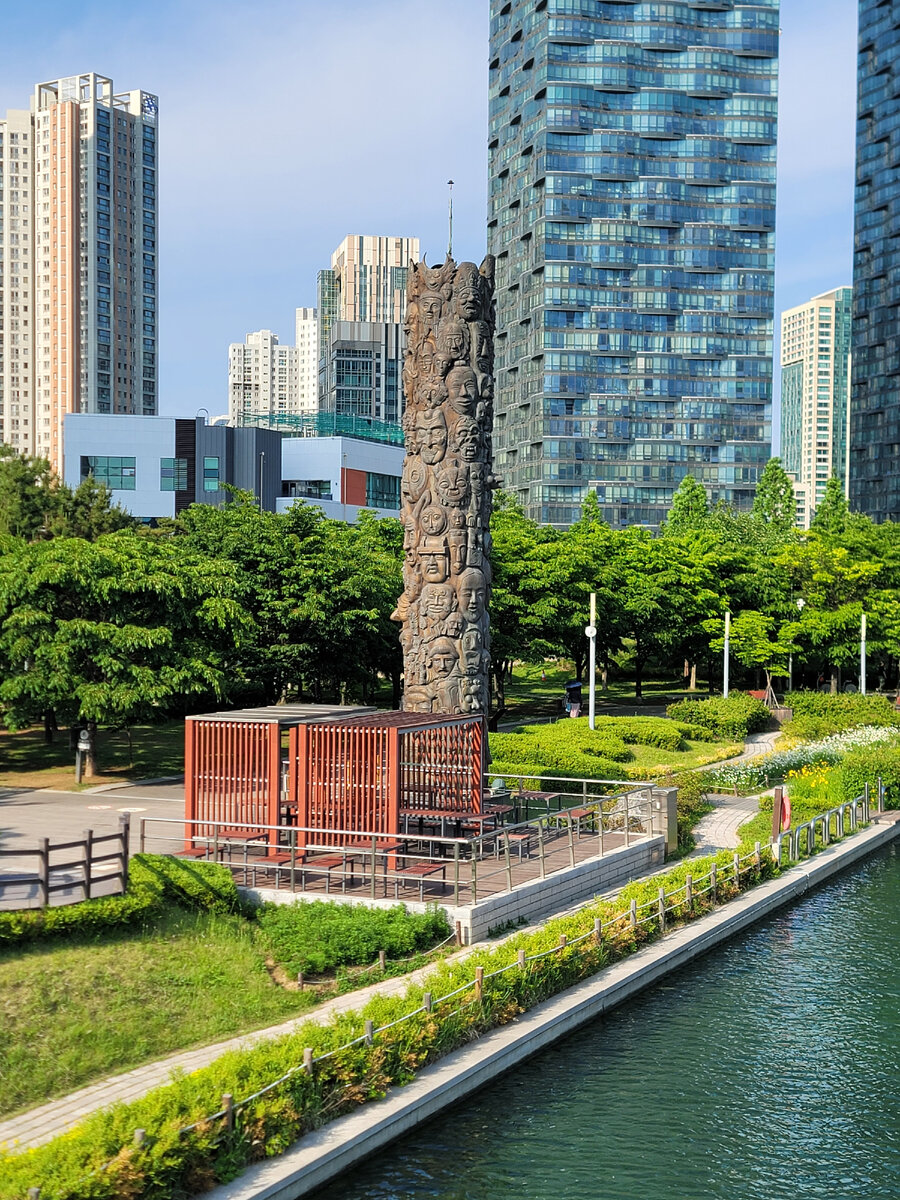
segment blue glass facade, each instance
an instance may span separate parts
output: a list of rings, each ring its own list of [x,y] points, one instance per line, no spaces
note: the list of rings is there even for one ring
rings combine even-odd
[[[585,492],[593,487],[611,525],[660,523],[683,476],[693,474],[712,496],[748,508],[760,471],[770,455],[778,1],[695,0],[691,3],[642,3],[589,0],[494,0],[491,7],[489,243],[497,259],[497,303],[495,458],[497,473],[536,520],[563,526],[578,518]]]
[[[900,100],[896,79],[900,66],[900,10],[890,1],[861,0],[859,14],[858,90],[854,254],[853,343],[849,474],[851,506],[878,521],[900,520],[900,243]]]

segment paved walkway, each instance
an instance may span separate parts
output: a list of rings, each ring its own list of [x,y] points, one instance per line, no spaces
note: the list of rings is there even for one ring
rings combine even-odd
[[[764,791],[748,796],[733,796],[725,794],[709,794],[707,798],[715,807],[714,811],[701,819],[694,828],[695,846],[692,856],[707,855],[722,849],[734,849],[740,844],[739,827],[758,813],[760,796],[768,793]],[[721,766],[735,764],[772,752],[780,731],[776,730],[747,736],[743,752],[734,758],[714,765],[707,769],[711,771]]]

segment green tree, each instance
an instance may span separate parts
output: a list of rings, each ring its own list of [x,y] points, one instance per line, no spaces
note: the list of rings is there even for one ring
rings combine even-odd
[[[709,517],[709,503],[706,491],[691,475],[686,475],[674,495],[672,505],[665,520],[662,532],[668,535],[679,535],[702,528],[707,524]]]
[[[754,610],[746,610],[735,615],[730,626],[730,651],[740,664],[749,669],[761,668],[765,671],[767,699],[772,696],[772,679],[774,675],[782,676],[788,673],[789,656],[798,650],[796,638],[799,628],[798,622],[784,622],[779,627],[774,617]],[[710,644],[711,650],[721,654],[724,649],[724,622],[722,618],[713,618],[702,623],[707,632],[715,635]]]
[[[840,538],[846,533],[850,520],[850,512],[842,484],[836,476],[831,476],[827,482],[822,500],[815,512],[810,526],[818,533],[830,539]]]
[[[758,482],[751,515],[758,526],[762,526],[785,539],[795,526],[796,512],[793,485],[777,456],[768,460]]]
[[[180,709],[186,696],[207,696],[218,701],[227,697],[233,674],[235,648],[249,619],[235,597],[237,591],[229,563],[191,553],[188,549],[125,531],[101,536],[95,543],[74,537],[18,544],[0,560],[0,700],[7,726],[19,729],[50,713],[84,724],[91,735],[86,774],[93,775],[98,724],[124,725],[157,719],[171,709]]]
[[[94,540],[103,534],[123,529],[137,529],[141,524],[119,505],[113,503],[111,490],[103,484],[99,484],[90,475],[73,491],[64,485],[59,490],[59,507],[46,523],[51,536],[79,537],[89,540]]]
[[[0,532],[29,540],[47,531],[48,525],[59,512],[61,499],[61,484],[48,460],[17,453],[8,445],[0,443]]]

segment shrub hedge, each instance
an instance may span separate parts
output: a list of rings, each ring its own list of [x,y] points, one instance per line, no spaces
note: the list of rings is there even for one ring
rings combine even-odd
[[[398,958],[432,946],[451,933],[444,909],[430,906],[425,913],[410,913],[402,903],[383,910],[328,902],[316,901],[290,904],[263,904],[256,910],[258,923],[265,935],[278,962],[293,976],[300,972],[323,972],[342,965],[369,964],[383,949],[390,958]]]
[[[62,936],[85,935],[139,925],[160,914],[171,903],[223,913],[239,912],[241,903],[231,872],[220,864],[184,861],[160,855],[137,855],[130,860],[128,889],[124,895],[98,898],[65,906],[0,912],[0,947]]]
[[[782,726],[782,733],[793,741],[816,740],[838,732],[864,726],[900,726],[900,714],[886,697],[881,695],[841,694],[834,695],[809,691],[798,691],[786,694],[785,705],[793,710],[793,718]]]
[[[762,701],[743,692],[731,692],[728,697],[715,697],[704,700],[682,700],[667,706],[667,717],[705,727],[721,738],[745,738],[749,733],[758,732],[766,728],[771,718],[769,710]]]
[[[248,1163],[281,1154],[303,1134],[408,1080],[423,1066],[585,978],[659,934],[657,918],[634,930],[627,927],[598,943],[591,939],[486,981],[481,1002],[466,993],[380,1033],[371,1047],[362,1038],[366,1018],[381,1027],[420,1006],[425,989],[438,998],[472,981],[477,965],[489,972],[513,963],[520,947],[530,956],[559,946],[561,933],[571,939],[591,930],[595,916],[610,922],[633,898],[640,904],[655,900],[658,887],[682,887],[689,871],[696,879],[708,871],[713,858],[692,860],[661,876],[627,885],[616,901],[599,901],[574,915],[550,920],[540,931],[518,935],[496,948],[480,950],[461,962],[441,964],[420,986],[410,986],[404,997],[379,996],[360,1011],[336,1014],[328,1024],[306,1023],[294,1034],[220,1056],[215,1062],[137,1100],[89,1116],[79,1126],[42,1147],[0,1158],[0,1198],[16,1200],[38,1186],[43,1200],[68,1200],[89,1195],[97,1200],[127,1197],[132,1200],[194,1195],[237,1176]],[[224,1132],[221,1121],[204,1120],[219,1109],[221,1095],[229,1092],[238,1102],[301,1064],[305,1046],[318,1055],[343,1047],[316,1065],[312,1075],[296,1069],[283,1083],[251,1103],[242,1113],[233,1133]],[[740,887],[727,879],[731,853],[714,856],[721,869],[720,902],[737,893]],[[695,895],[692,906],[679,905],[678,919],[691,920],[709,908],[709,898]],[[746,877],[745,887],[775,872],[768,856],[760,869]],[[134,1130],[148,1132],[143,1144],[135,1145]],[[183,1135],[179,1129],[197,1122],[196,1127]]]

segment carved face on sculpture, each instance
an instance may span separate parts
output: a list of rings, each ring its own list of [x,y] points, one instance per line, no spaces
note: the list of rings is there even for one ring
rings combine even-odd
[[[437,359],[437,367],[440,374],[445,375],[453,364],[467,361],[469,356],[469,336],[467,327],[456,318],[447,318],[442,321],[438,333],[437,344],[438,348]]]
[[[430,331],[435,329],[440,321],[443,309],[443,299],[439,294],[432,292],[426,292],[419,300],[418,307],[420,315],[426,330]]]
[[[483,639],[480,629],[474,625],[468,627],[461,639],[462,660],[466,674],[473,675],[480,672],[483,659]]]
[[[482,570],[475,568],[468,568],[459,578],[457,582],[457,591],[460,610],[470,623],[478,623],[484,614],[487,601],[487,584],[485,576]]]
[[[439,498],[443,504],[449,507],[466,505],[469,493],[468,482],[468,469],[459,463],[450,461],[436,474],[435,485]]]
[[[404,500],[408,503],[413,504],[419,500],[425,489],[428,479],[428,473],[423,463],[417,458],[406,458],[401,479],[401,490]]]
[[[427,662],[430,674],[434,680],[448,677],[458,666],[458,657],[456,648],[452,640],[446,637],[439,637],[429,645]]]
[[[481,439],[479,425],[473,418],[460,418],[454,430],[453,437],[453,447],[455,452],[459,453],[463,460],[467,462],[473,462],[478,458],[481,445]]]
[[[418,360],[418,366],[420,375],[429,376],[434,372],[434,366],[435,350],[430,340],[425,340],[419,345]]]
[[[422,564],[422,572],[426,583],[443,583],[447,580],[449,569],[449,555],[446,540],[439,537],[425,537],[419,556]]]
[[[406,711],[428,713],[432,712],[432,694],[428,688],[420,686],[404,688],[404,707]]]
[[[419,606],[425,613],[427,618],[434,623],[439,623],[445,620],[454,609],[456,602],[455,590],[449,583],[442,584],[430,583],[423,588]]]
[[[416,415],[416,439],[423,462],[432,465],[442,460],[446,452],[448,436],[446,422],[442,413],[438,410],[427,410]]]
[[[458,268],[455,281],[456,308],[460,316],[466,321],[474,321],[480,317],[482,308],[481,279],[478,269],[473,263],[462,263]]]
[[[422,510],[419,518],[421,527],[426,535],[435,536],[446,530],[447,522],[446,510],[436,505],[429,505]]]
[[[469,417],[475,417],[479,400],[479,393],[477,381],[474,371],[469,366],[456,366],[449,373],[447,377],[447,386],[450,406],[461,415]]]

